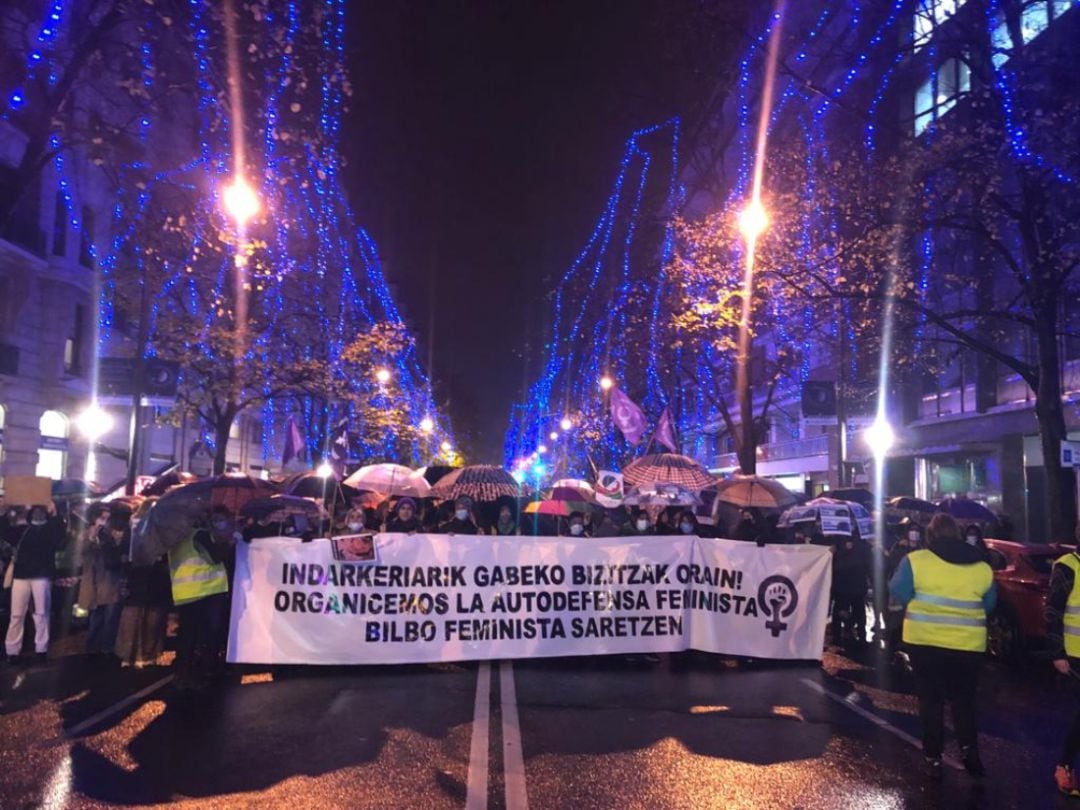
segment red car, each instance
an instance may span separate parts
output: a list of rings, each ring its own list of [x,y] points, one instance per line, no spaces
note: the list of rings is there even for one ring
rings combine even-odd
[[[998,592],[998,606],[988,619],[989,651],[993,657],[1004,660],[1015,657],[1027,648],[1037,646],[1045,639],[1046,631],[1044,614],[1052,567],[1055,560],[1074,548],[1058,544],[1030,544],[994,539],[986,539]]]

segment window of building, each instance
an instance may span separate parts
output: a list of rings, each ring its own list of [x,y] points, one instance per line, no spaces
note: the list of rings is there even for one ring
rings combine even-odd
[[[93,267],[93,241],[95,228],[94,215],[93,210],[88,206],[84,205],[81,209],[81,219],[80,240],[79,263],[85,267],[89,268]]]
[[[67,209],[63,194],[58,191],[56,197],[54,215],[52,246],[52,253],[56,256],[66,256],[68,227],[67,218]]]
[[[35,475],[55,479],[63,478],[67,459],[69,423],[67,417],[59,411],[47,411],[42,414],[39,423],[40,441],[38,453],[38,460]]]
[[[914,133],[917,138],[928,128],[931,122],[941,117],[955,105],[960,97],[971,91],[971,74],[969,65],[961,59],[949,58],[916,90],[914,102]]]
[[[64,352],[64,369],[67,374],[78,375],[82,372],[82,358],[86,325],[86,307],[80,304],[76,304],[71,333],[65,341]]]
[[[1071,0],[1030,0],[1020,11],[1020,32],[1023,45],[1028,44],[1049,27],[1051,23],[1067,11],[1072,5]],[[999,68],[1011,58],[1014,45],[1004,13],[999,12],[991,34],[992,60],[995,67]]]
[[[914,47],[917,51],[930,40],[936,28],[953,16],[966,0],[917,0],[914,21],[914,36],[913,43]]]

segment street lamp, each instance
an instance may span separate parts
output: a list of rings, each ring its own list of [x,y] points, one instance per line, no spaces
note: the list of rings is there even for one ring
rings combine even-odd
[[[611,377],[605,374],[600,380],[599,384],[601,389],[605,392],[609,391],[613,388],[615,383]]]
[[[317,476],[321,478],[326,479],[333,475],[333,467],[326,461],[319,465],[316,471]]]
[[[770,224],[768,213],[760,201],[755,199],[750,202],[738,215],[738,223],[740,231],[747,240],[756,240]]]
[[[573,426],[572,420],[568,417],[563,417],[560,423],[560,428],[564,433],[570,431]]]
[[[75,422],[77,429],[88,439],[92,442],[96,442],[99,438],[112,429],[114,422],[113,417],[93,401],[85,410],[76,417]]]
[[[449,453],[452,449],[452,444],[448,441],[443,441],[440,446],[441,451],[444,453]]]
[[[538,454],[545,454],[548,450],[547,446],[542,444],[538,446],[537,451]]]
[[[559,437],[559,433],[556,431],[552,431],[549,435],[549,439],[553,442],[557,441]]]
[[[434,424],[433,420],[429,417],[424,417],[420,422],[419,426],[421,431],[426,434],[430,434],[434,429]]]
[[[259,212],[261,207],[259,199],[256,193],[243,177],[238,177],[224,187],[222,194],[222,200],[225,210],[236,222],[238,226],[242,227]]]
[[[880,460],[884,458],[895,443],[895,432],[883,414],[878,414],[873,423],[865,430],[863,438],[875,459]]]
[[[381,367],[375,371],[375,378],[380,385],[384,385],[390,381],[391,373],[386,367]]]

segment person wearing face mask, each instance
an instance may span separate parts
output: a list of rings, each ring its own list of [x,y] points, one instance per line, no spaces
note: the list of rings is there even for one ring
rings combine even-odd
[[[988,563],[990,562],[990,555],[989,550],[986,546],[981,528],[975,524],[970,524],[965,531],[965,540],[966,544],[978,550],[983,560]]]
[[[699,536],[699,526],[696,516],[692,510],[685,510],[678,515],[677,525],[678,533],[684,535],[692,535]]]
[[[18,532],[18,537],[13,546],[13,576],[9,624],[5,642],[6,655],[13,658],[21,653],[26,613],[31,606],[35,636],[34,645],[38,660],[45,660],[49,641],[49,614],[51,591],[51,582],[55,575],[55,555],[65,540],[66,532],[64,524],[56,515],[55,505],[50,501],[47,506],[36,505],[29,510],[27,525]]]
[[[571,537],[579,538],[592,536],[585,524],[585,517],[583,513],[578,511],[573,511],[568,518],[568,531]]]
[[[913,551],[922,547],[922,531],[918,524],[906,517],[896,526],[897,538],[885,558],[884,581],[889,582],[904,558]],[[887,603],[885,618],[885,641],[887,649],[898,652],[900,648],[903,613],[903,606],[890,598]]]
[[[443,523],[440,527],[440,533],[447,534],[454,534],[473,535],[478,534],[478,529],[471,516],[472,500],[465,496],[461,496],[454,501],[454,513],[450,520]]]
[[[655,534],[647,513],[642,510],[635,511],[629,524],[624,529],[624,536],[645,536]]]
[[[387,531],[391,532],[413,534],[422,530],[421,522],[417,514],[416,503],[412,498],[404,497],[397,504],[394,514],[387,526]]]

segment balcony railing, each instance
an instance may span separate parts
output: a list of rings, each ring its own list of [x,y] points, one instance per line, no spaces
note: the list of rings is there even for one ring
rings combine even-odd
[[[829,435],[822,434],[806,438],[759,445],[757,458],[759,462],[776,461],[828,454]],[[739,464],[736,452],[718,455],[712,467],[719,469],[737,468]]]

